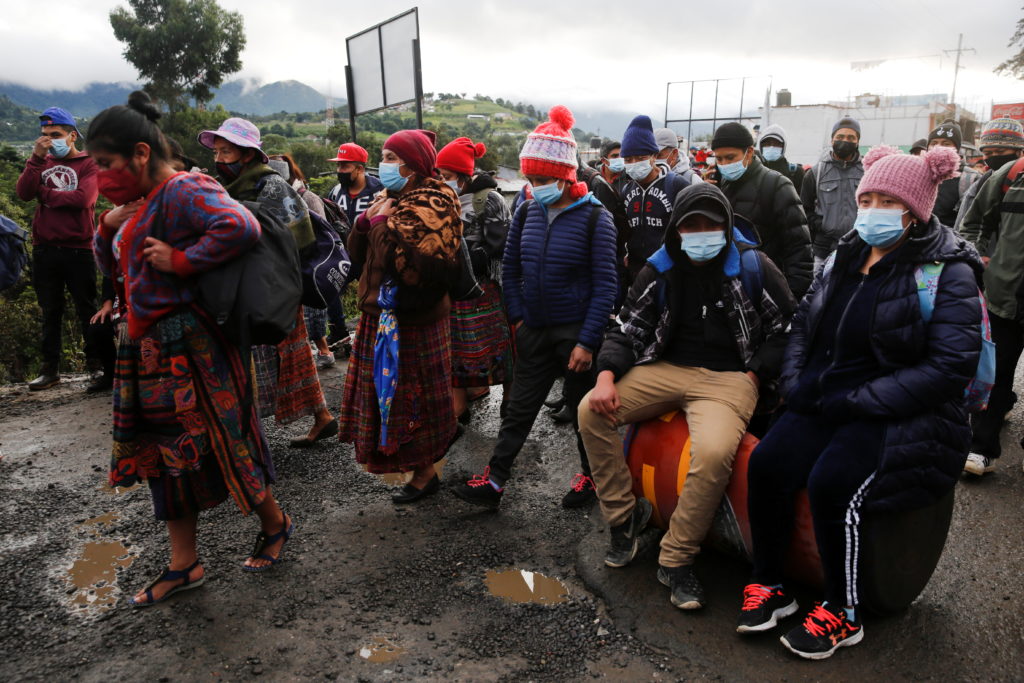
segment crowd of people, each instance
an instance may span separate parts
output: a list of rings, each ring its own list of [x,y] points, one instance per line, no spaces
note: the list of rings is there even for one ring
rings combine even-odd
[[[470,421],[471,400],[501,385],[501,423],[487,468],[450,489],[468,503],[496,510],[513,485],[514,463],[556,382],[578,443],[579,467],[561,502],[566,508],[598,503],[611,534],[605,565],[620,568],[634,560],[653,505],[635,494],[621,429],[681,409],[691,433],[689,472],[661,543],[657,574],[673,605],[688,611],[708,602],[693,566],[732,473],[738,445],[748,431],[761,438],[749,462],[748,487],[754,566],[738,618],[738,633],[769,631],[799,608],[783,583],[796,495],[807,489],[825,581],[823,599],[780,639],[789,651],[818,660],[863,639],[858,580],[858,540],[865,511],[918,509],[947,495],[962,472],[979,477],[995,468],[1003,424],[1014,403],[1013,376],[1024,345],[1020,193],[1024,129],[1013,119],[993,119],[980,133],[987,172],[978,174],[961,160],[962,130],[951,120],[938,126],[908,154],[880,145],[863,155],[860,123],[846,116],[832,126],[831,147],[807,170],[786,160],[786,131],[771,125],[758,136],[737,122],[716,129],[708,153],[685,154],[675,133],[636,115],[619,140],[604,143],[596,169],[581,164],[569,109],[558,105],[526,138],[519,157],[526,186],[509,204],[477,162],[487,148],[463,136],[438,149],[433,131],[404,129],[385,139],[377,176],[369,174],[367,150],[350,141],[336,150],[337,184],[324,198],[314,194],[290,156],[267,157],[256,125],[237,117],[196,135],[214,156],[215,176],[201,171],[157,125],[161,114],[144,92],[95,116],[84,139],[69,112],[51,107],[16,188],[21,199],[38,201],[32,228],[35,287],[43,314],[43,369],[28,387],[38,391],[58,383],[64,291],[70,291],[87,341],[91,391],[113,390],[112,485],[149,482],[156,519],[166,521],[170,542],[168,569],[130,599],[138,607],[154,605],[205,580],[196,550],[197,514],[231,498],[243,513],[257,512],[260,527],[244,570],[263,572],[279,562],[296,525],[274,498],[275,469],[261,420],[273,415],[280,424],[312,417],[308,433],[290,446],[307,449],[332,436],[353,445],[356,462],[372,473],[409,473],[409,481],[391,494],[395,504],[413,503],[441,489],[437,466]],[[349,255],[359,317],[350,337],[339,296],[285,310],[290,329],[275,343],[243,343],[204,307],[195,283],[263,243],[271,227],[282,225],[301,264],[323,225],[334,226]],[[332,413],[318,379],[341,342],[352,345],[342,400]],[[115,208],[93,217],[98,193]],[[102,305],[96,302],[96,263],[102,273]],[[995,343],[994,370],[985,352]]]

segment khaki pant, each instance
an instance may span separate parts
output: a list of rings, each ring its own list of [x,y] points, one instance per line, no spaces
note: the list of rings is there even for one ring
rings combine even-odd
[[[633,368],[616,383],[621,405],[615,414],[618,425],[629,424],[654,418],[679,408],[685,412],[691,436],[691,463],[684,487],[661,544],[660,564],[673,567],[692,564],[709,527],[729,481],[736,452],[757,402],[757,391],[752,380],[743,372],[717,372],[699,368],[681,367],[663,361]],[[610,527],[627,522],[635,504],[630,473],[623,452],[623,438],[606,417],[590,411],[589,392],[581,402],[578,411],[580,431],[592,470],[603,515]]]

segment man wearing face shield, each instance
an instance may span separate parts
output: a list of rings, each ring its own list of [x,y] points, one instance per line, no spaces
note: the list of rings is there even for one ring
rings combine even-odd
[[[720,185],[736,213],[755,225],[761,249],[783,272],[794,296],[799,300],[810,285],[812,271],[810,240],[800,199],[788,178],[764,166],[754,152],[753,137],[747,128],[736,122],[729,122],[716,129],[711,145],[721,176]]]
[[[655,163],[660,148],[655,138],[651,119],[644,115],[638,115],[632,120],[623,136],[621,154],[625,161],[625,177],[621,188],[627,221],[626,254],[625,260],[630,282],[635,278],[647,260],[662,245],[667,221],[677,194],[689,184],[683,177]]]
[[[832,130],[831,147],[823,155],[819,162],[805,174],[800,194],[808,220],[812,240],[815,271],[836,247],[840,238],[852,229],[857,210],[855,191],[864,173],[859,150],[861,128],[859,122],[849,117],[844,117],[835,123]]]
[[[71,295],[83,334],[88,329],[90,319],[97,310],[95,265],[91,250],[94,231],[93,211],[98,195],[95,161],[77,148],[80,136],[72,115],[63,109],[53,107],[44,111],[40,117],[41,133],[17,182],[16,193],[22,201],[38,201],[32,224],[33,261],[32,277],[42,315],[41,351],[43,363],[40,375],[28,384],[30,390],[46,389],[58,383],[62,344],[61,334],[66,288]],[[98,371],[102,366],[98,349],[87,338],[84,352],[91,371]]]

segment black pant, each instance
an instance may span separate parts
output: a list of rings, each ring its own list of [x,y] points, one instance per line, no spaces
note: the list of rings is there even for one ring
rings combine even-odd
[[[33,247],[33,284],[42,313],[42,338],[41,349],[44,363],[51,366],[54,371],[59,369],[62,347],[61,332],[65,300],[65,287],[70,292],[85,341],[85,354],[87,361],[100,361],[100,355],[86,335],[90,318],[97,312],[96,269],[92,251],[88,249],[67,248],[43,245]]]
[[[880,460],[885,432],[885,422],[863,421],[840,425],[831,424],[819,416],[801,414],[790,411],[780,417],[751,455],[748,472],[748,508],[752,535],[754,562],[753,582],[769,585],[782,584],[784,566],[795,518],[794,503],[798,492],[805,487],[808,491],[816,539],[825,577],[825,598],[831,605],[854,606],[859,602],[857,580],[861,523],[860,514],[864,496]]]
[[[1015,321],[997,316],[989,311],[993,340],[996,346],[996,368],[995,381],[991,394],[988,407],[985,411],[972,416],[972,442],[971,451],[995,459],[1001,455],[1000,434],[1006,415],[1012,408],[1016,400],[1016,396],[1013,391],[1014,378],[1019,357],[1024,349],[1024,326]]]
[[[86,342],[98,355],[93,361],[101,367],[89,369],[101,369],[109,377],[113,376],[116,354],[116,350],[114,342],[115,332],[114,322],[109,317],[106,321],[89,324],[86,335]]]
[[[346,321],[341,295],[330,298],[327,304],[327,316],[333,332],[343,338],[349,334],[347,330]]]
[[[502,487],[511,476],[511,469],[555,380],[564,376],[566,401],[571,408],[582,472],[590,477],[590,468],[579,432],[576,409],[588,391],[593,389],[595,378],[592,368],[584,372],[573,372],[565,370],[571,354],[576,345],[580,324],[543,328],[531,328],[523,324],[516,332],[517,356],[510,396],[490,464],[490,477]]]

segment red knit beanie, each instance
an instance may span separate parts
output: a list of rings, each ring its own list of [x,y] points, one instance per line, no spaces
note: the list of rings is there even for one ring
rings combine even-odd
[[[548,121],[537,126],[533,132],[529,134],[520,154],[521,172],[525,175],[541,176],[567,180],[573,183],[571,197],[578,198],[584,196],[587,191],[586,183],[576,182],[577,156],[577,146],[571,131],[575,122],[574,117],[569,109],[561,105],[556,105],[549,112]]]
[[[938,186],[942,181],[957,176],[960,162],[959,156],[953,148],[937,146],[918,156],[906,154],[895,148],[887,146],[877,146],[869,151],[863,161],[865,172],[857,189],[857,198],[868,192],[876,192],[894,197],[902,202],[919,221],[926,222],[930,220],[937,196]]]
[[[486,146],[482,143],[474,144],[469,137],[459,137],[441,149],[437,154],[436,163],[437,168],[446,170],[468,176],[472,176],[475,169],[475,159],[481,158],[486,152]]]
[[[424,130],[402,130],[391,135],[384,143],[383,149],[388,149],[395,153],[410,169],[422,177],[432,177],[434,173],[436,154],[435,145],[436,137],[434,131]]]

